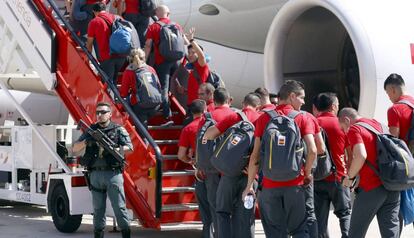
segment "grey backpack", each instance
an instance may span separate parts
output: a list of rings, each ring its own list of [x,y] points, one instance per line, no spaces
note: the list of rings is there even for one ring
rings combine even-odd
[[[316,168],[314,169],[313,176],[315,181],[319,181],[324,179],[328,177],[330,175],[334,173],[336,173],[336,167],[332,159],[331,152],[330,154],[330,149],[327,135],[325,131],[321,127],[321,131],[323,139],[325,146],[325,153],[321,155],[318,155],[316,161]]]
[[[365,162],[380,178],[385,188],[391,191],[403,191],[414,187],[414,159],[405,142],[389,134],[381,133],[370,125],[362,122],[359,122],[355,124],[365,128],[376,135],[377,139],[377,159],[378,169],[376,169],[372,163],[367,160]]]
[[[226,130],[226,132],[224,133],[220,144],[216,146],[213,156],[211,158],[211,162],[214,167],[219,171],[225,175],[230,176],[239,176],[248,163],[250,153],[253,145],[254,139],[254,128],[253,124],[249,121],[244,113],[240,111],[236,111],[240,116],[243,119]]]
[[[262,137],[261,148],[261,166],[264,176],[275,181],[289,181],[299,176],[301,171],[304,160],[305,147],[301,137],[300,131],[294,120],[294,118],[302,112],[292,111],[288,116],[280,115],[275,110],[266,110],[265,112],[270,116],[270,120],[267,125],[264,133]]]
[[[204,139],[205,131],[206,133],[207,129],[215,125],[216,125],[216,121],[214,120],[209,112],[204,113],[205,121],[203,125],[197,134],[196,149],[196,167],[205,171],[217,171],[212,165],[210,159],[212,156],[214,152],[216,146],[219,142],[221,138],[217,138],[214,140],[208,140]]]
[[[135,71],[136,75],[136,95],[138,102],[138,106],[142,108],[154,108],[162,103],[161,91],[159,83],[157,76],[153,73],[145,66],[139,68]]]
[[[183,34],[178,28],[175,23],[171,23],[167,24],[160,21],[155,22],[161,26],[160,34],[159,51],[166,61],[177,61],[181,59],[185,56],[186,50],[184,42]]]

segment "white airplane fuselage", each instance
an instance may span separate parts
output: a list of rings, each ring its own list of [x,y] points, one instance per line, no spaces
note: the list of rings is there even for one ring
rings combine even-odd
[[[400,73],[406,81],[407,90],[414,94],[414,47],[414,31],[410,31],[414,17],[409,10],[414,8],[414,1],[396,0],[391,2],[383,0],[369,0],[365,1],[349,0],[185,0],[160,0],[159,2],[169,6],[172,20],[177,22],[185,28],[196,27],[196,39],[204,48],[206,53],[211,57],[210,68],[217,71],[223,78],[237,106],[245,94],[261,86],[267,87],[270,92],[278,92],[280,85],[287,79],[299,80],[305,84],[308,105],[315,94],[325,91],[332,91],[338,94],[341,106],[351,106],[357,108],[362,115],[385,121],[386,111],[390,103],[383,89],[383,82],[390,73]],[[46,123],[61,121],[62,113],[50,113]],[[57,111],[67,110],[59,104]],[[0,114],[9,115],[6,110]],[[0,105],[1,109],[9,107]],[[35,100],[27,105],[35,104]],[[310,109],[307,104],[304,109]]]
[[[160,2],[169,6],[172,19],[186,28],[196,27],[196,37],[203,46],[206,53],[212,57],[210,67],[221,74],[236,102],[240,102],[244,95],[260,86],[265,86],[272,92],[277,92],[281,84],[288,79],[299,80],[305,84],[308,104],[316,94],[325,91],[337,92],[341,106],[351,106],[357,108],[362,115],[385,121],[386,111],[390,103],[383,89],[383,81],[390,73],[398,73],[403,76],[410,93],[414,93],[414,78],[413,51],[409,49],[414,40],[414,31],[409,31],[414,18],[409,9],[414,9],[414,2],[401,0],[392,1],[322,0],[263,0],[259,1],[247,0],[164,0]]]

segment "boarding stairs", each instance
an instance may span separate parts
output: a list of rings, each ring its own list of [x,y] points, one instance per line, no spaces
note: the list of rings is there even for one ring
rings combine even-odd
[[[172,95],[170,99],[175,126],[167,127],[161,127],[162,117],[158,115],[150,121],[150,125],[147,131],[132,112],[131,108],[120,96],[115,87],[107,83],[108,79],[100,69],[98,64],[60,13],[52,0],[0,0],[0,58],[0,79],[15,77],[40,81],[42,85],[38,91],[43,91],[49,94],[56,94],[61,100],[77,123],[81,119],[89,124],[94,121],[96,103],[102,101],[110,102],[113,110],[113,121],[124,126],[129,133],[135,150],[126,157],[128,165],[124,173],[124,186],[127,199],[127,205],[132,211],[143,227],[159,229],[165,224],[179,224],[189,222],[199,221],[199,214],[193,187],[194,179],[194,169],[189,165],[178,160],[177,156],[179,134],[182,129],[181,125],[186,112]],[[7,67],[10,60],[28,61],[25,64],[31,66],[24,69],[18,69]]]

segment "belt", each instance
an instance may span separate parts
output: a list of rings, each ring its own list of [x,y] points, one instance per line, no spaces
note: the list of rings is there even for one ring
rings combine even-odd
[[[94,167],[89,170],[93,171],[121,171],[121,168],[113,167]]]

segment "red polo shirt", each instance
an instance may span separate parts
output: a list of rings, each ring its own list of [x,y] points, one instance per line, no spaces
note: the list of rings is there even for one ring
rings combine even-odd
[[[222,133],[223,133],[229,128],[243,119],[241,117],[238,113],[234,112],[234,113],[229,115],[222,121],[216,124],[217,129]],[[257,111],[251,108],[245,108],[241,110],[246,116],[249,121],[254,124],[254,123],[260,115],[259,115]]]
[[[391,127],[395,127],[399,128],[399,138],[403,140],[407,143],[408,143],[407,139],[406,137],[411,125],[412,115],[412,109],[407,105],[398,103],[394,103],[388,110],[387,114],[388,120],[388,126]],[[407,95],[402,95],[397,101],[404,100],[408,101],[414,104],[414,97]]]
[[[146,40],[151,39],[153,42],[155,58],[155,64],[158,65],[159,65],[164,62],[164,58],[160,53],[158,48],[160,41],[160,34],[161,26],[157,23],[155,22],[149,26],[146,35]],[[169,18],[160,18],[159,21],[164,22],[162,23],[168,24],[171,22]],[[176,24],[177,27],[182,33],[182,29],[180,25]]]
[[[314,126],[314,130],[315,128],[314,133],[315,135],[319,133],[320,133],[320,126],[316,117],[312,114],[308,112],[306,112],[307,116],[309,117],[312,122]]]
[[[123,13],[130,14],[139,14],[139,0],[125,0],[125,12]]]
[[[192,101],[198,98],[198,93],[199,85],[206,82],[207,79],[209,74],[209,68],[207,64],[203,66],[201,66],[197,61],[193,63],[194,67],[194,69],[190,72],[188,80],[187,93],[188,93],[187,100],[187,105],[190,105]],[[194,74],[194,70],[196,70],[199,76],[199,79],[196,78]]]
[[[225,118],[236,113],[227,105],[223,105],[221,106],[216,106],[214,110],[211,113],[212,118],[217,122],[215,123],[219,123],[224,120],[225,120]],[[204,116],[203,116],[201,121],[200,121],[198,129],[202,129],[201,128],[204,124],[205,120]]]
[[[94,38],[97,43],[98,53],[99,56],[98,61],[102,62],[111,58],[110,54],[109,39],[111,34],[111,30],[109,25],[113,25],[112,24],[115,18],[115,15],[105,12],[101,12],[95,18],[91,20],[88,26],[88,37]]]
[[[129,65],[126,70],[124,72],[122,76],[121,86],[119,90],[121,97],[127,97],[130,93],[131,97],[131,105],[135,105],[138,101],[136,97],[136,74],[134,69],[133,71]],[[156,75],[156,73],[154,69],[150,66],[146,65],[149,71]]]
[[[336,181],[340,181],[341,177],[347,174],[347,162],[345,156],[345,149],[347,145],[347,139],[346,135],[341,128],[338,120],[337,116],[330,112],[322,112],[317,118],[319,125],[323,128],[327,135],[329,146],[329,150],[333,161],[336,167],[337,171]],[[325,180],[329,182],[335,182],[335,177],[333,173],[325,179]]]
[[[207,112],[211,112],[214,111],[215,107],[214,101],[212,99],[208,101],[207,104]]]
[[[302,171],[301,175],[294,179],[293,180],[280,182],[281,181],[274,181],[263,176],[263,188],[272,188],[294,186],[303,185],[304,171]],[[306,113],[301,113],[295,118],[295,122],[298,126],[302,137],[309,134],[313,134],[315,130],[314,127],[314,123],[310,123],[310,120]],[[268,114],[264,113],[256,120],[255,137],[261,138],[263,135],[268,122],[269,122],[270,118]],[[276,107],[276,111],[280,114],[284,115],[288,115],[294,108],[290,105],[283,104]]]
[[[268,110],[275,110],[276,108],[277,107],[273,104],[266,104],[262,106],[261,107],[259,113],[260,115],[266,112],[263,111]]]
[[[202,118],[203,117],[196,117],[191,123],[184,127],[182,131],[181,132],[178,145],[182,147],[190,148],[193,149],[193,150],[195,154],[196,146],[196,137],[198,129],[198,126]]]
[[[358,125],[352,125],[349,130],[347,134],[350,145],[352,149],[356,144],[363,143],[365,147],[367,154],[367,160],[378,170],[377,160],[376,141],[376,135],[364,128]],[[365,163],[359,172],[360,178],[359,187],[363,189],[365,193],[382,185],[382,183],[380,179],[370,167]],[[373,119],[367,119],[363,118],[356,121],[358,122],[363,122],[368,124],[372,126],[379,131],[382,132],[382,129],[380,123]]]

